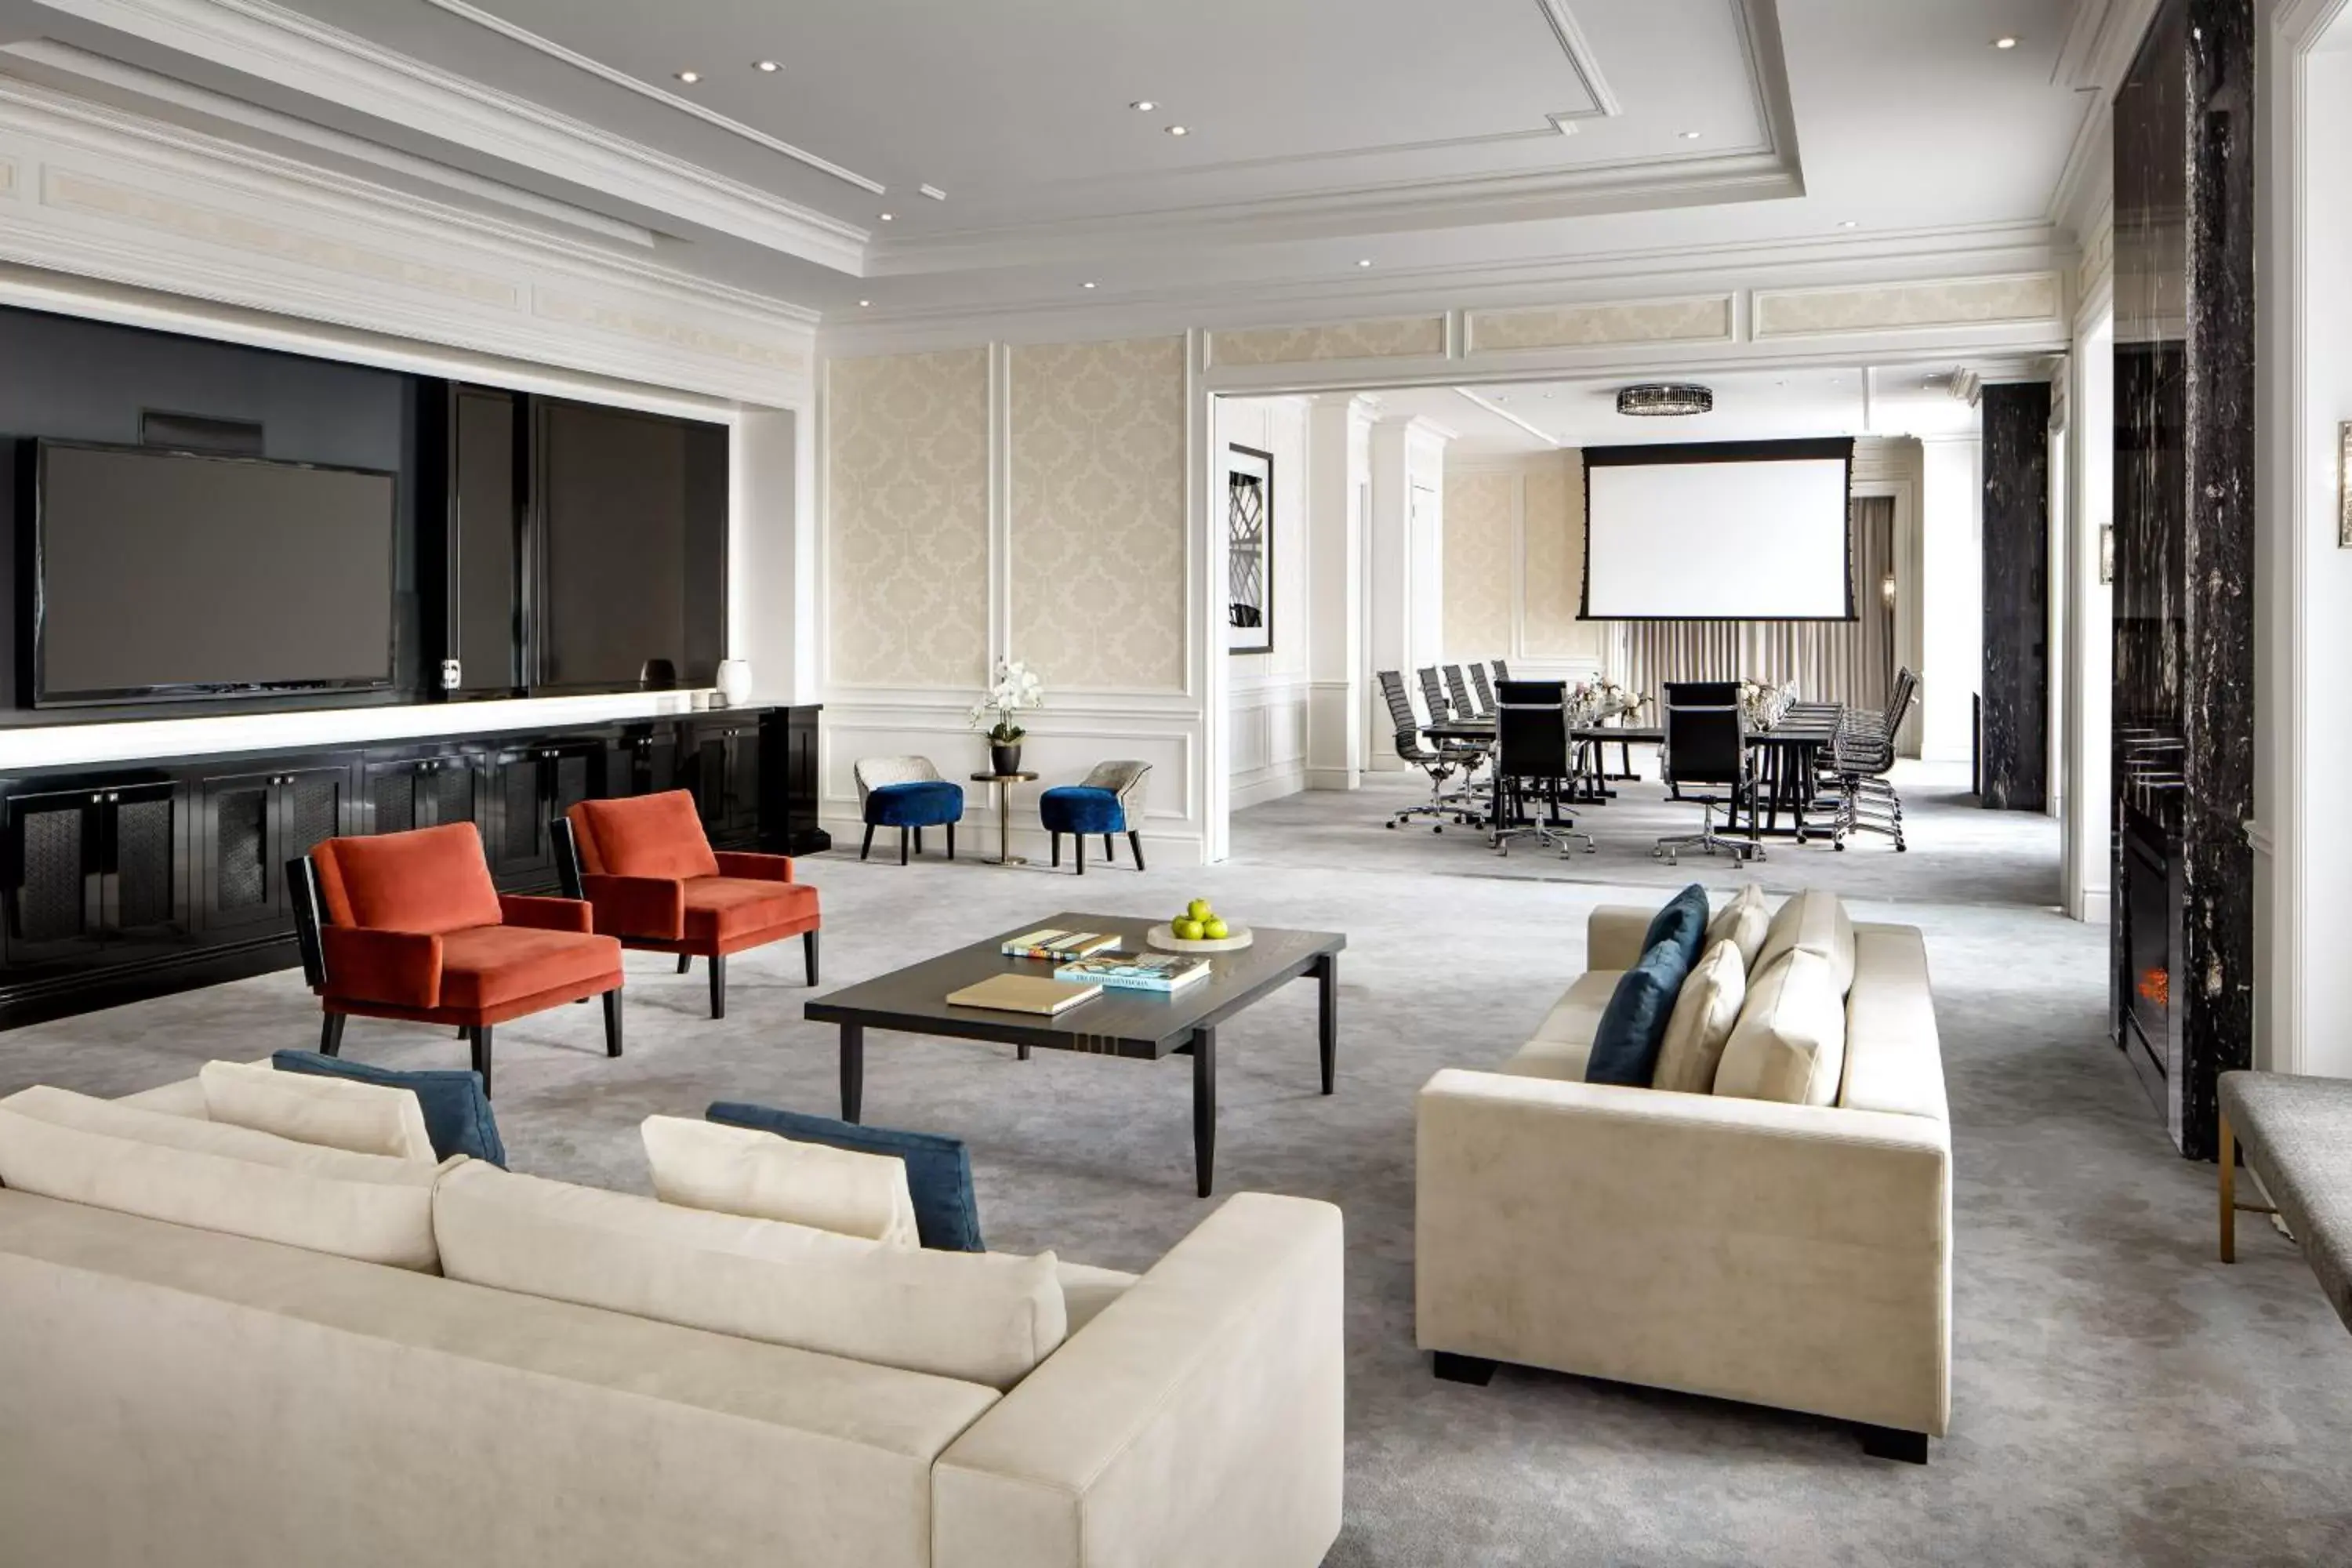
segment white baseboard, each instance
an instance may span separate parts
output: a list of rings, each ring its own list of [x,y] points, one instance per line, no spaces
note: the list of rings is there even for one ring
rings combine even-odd
[[[1234,775],[1229,784],[1230,808],[1237,810],[1300,793],[1307,787],[1306,770],[1297,762],[1249,770]]]
[[[1309,766],[1303,770],[1304,785],[1307,789],[1351,791],[1360,788],[1361,779],[1360,771],[1353,768],[1336,768]]]
[[[2073,918],[2081,922],[2096,925],[2110,924],[2112,916],[2111,889],[2084,889],[2076,895],[2075,907],[2071,912]]]

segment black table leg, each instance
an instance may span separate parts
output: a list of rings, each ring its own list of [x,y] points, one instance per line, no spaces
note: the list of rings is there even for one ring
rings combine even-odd
[[[1213,1184],[1213,1160],[1216,1112],[1215,1093],[1215,1029],[1202,1027],[1192,1032],[1192,1051],[1193,1068],[1193,1120],[1198,1196],[1204,1198],[1212,1194]]]
[[[1328,1096],[1335,1092],[1336,1059],[1338,1038],[1337,1009],[1338,1005],[1337,955],[1327,953],[1317,959],[1314,972],[1318,980],[1319,1010],[1318,1026],[1322,1093]]]
[[[863,1025],[844,1022],[840,1026],[840,1066],[842,1120],[853,1123],[859,1122],[862,1102],[863,1058]]]

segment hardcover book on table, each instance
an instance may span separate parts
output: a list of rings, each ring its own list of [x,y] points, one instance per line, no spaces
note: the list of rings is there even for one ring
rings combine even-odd
[[[1100,984],[1073,984],[1039,975],[999,974],[949,994],[944,1000],[950,1005],[1054,1016],[1101,994]]]
[[[1094,984],[1112,988],[1171,993],[1206,978],[1212,972],[1212,963],[1204,958],[1177,953],[1150,953],[1146,954],[1104,954],[1063,964],[1054,972],[1057,981]]]
[[[1045,928],[1006,940],[1000,950],[1004,956],[1041,960],[1076,961],[1118,948],[1120,938],[1117,935]]]

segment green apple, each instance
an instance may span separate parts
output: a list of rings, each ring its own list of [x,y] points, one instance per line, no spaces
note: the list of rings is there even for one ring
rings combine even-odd
[[[1206,940],[1218,941],[1227,940],[1229,933],[1229,929],[1226,922],[1221,918],[1213,917],[1201,924],[1202,934]]]
[[[1187,917],[1171,922],[1171,932],[1180,941],[1198,941],[1202,939],[1203,928],[1201,921]]]
[[[1196,921],[1205,921],[1213,918],[1213,908],[1209,901],[1203,899],[1194,899],[1190,902],[1187,911],[1189,918]]]

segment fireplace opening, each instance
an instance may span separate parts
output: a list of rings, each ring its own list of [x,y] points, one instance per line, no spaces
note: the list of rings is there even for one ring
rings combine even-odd
[[[2124,1044],[2161,1108],[2168,1102],[2159,1087],[2171,1076],[2175,1061],[2174,993],[2178,981],[2179,905],[2169,845],[2160,832],[2135,814],[2127,822],[2125,835],[2122,963],[2119,982]]]

